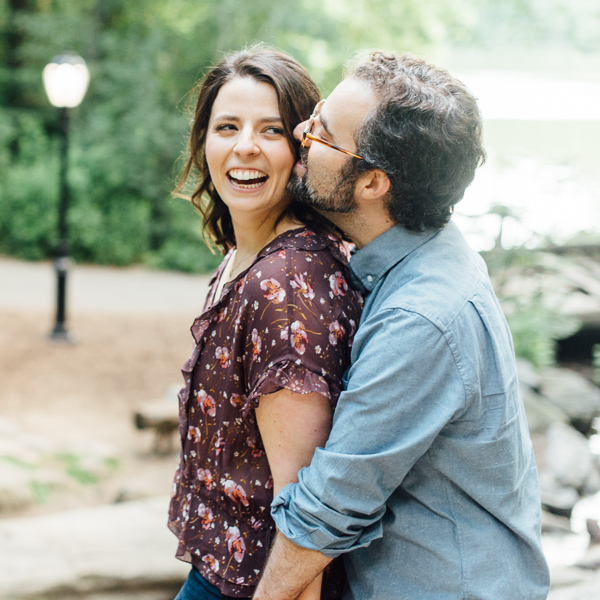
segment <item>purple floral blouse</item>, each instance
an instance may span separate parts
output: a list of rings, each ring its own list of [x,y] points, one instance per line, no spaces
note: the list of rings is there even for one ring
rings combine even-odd
[[[177,557],[193,564],[208,581],[220,588],[223,594],[235,597],[248,597],[253,594],[275,532],[275,526],[270,516],[273,482],[254,412],[261,396],[285,388],[298,393],[318,392],[329,399],[332,407],[337,403],[343,372],[348,367],[353,336],[358,323],[362,301],[359,295],[348,286],[347,258],[343,247],[336,238],[303,228],[284,232],[260,252],[251,267],[225,286],[220,299],[214,298],[218,281],[230,255],[226,256],[212,280],[205,310],[190,329],[197,345],[182,370],[186,385],[180,392],[180,430],[182,449],[180,463],[175,476],[168,525],[179,539]]]

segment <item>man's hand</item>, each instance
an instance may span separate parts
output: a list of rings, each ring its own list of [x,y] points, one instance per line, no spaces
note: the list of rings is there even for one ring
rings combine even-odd
[[[285,536],[278,532],[262,576],[252,600],[296,600],[303,591],[323,570],[332,559],[315,550],[309,550],[296,545],[289,541]]]

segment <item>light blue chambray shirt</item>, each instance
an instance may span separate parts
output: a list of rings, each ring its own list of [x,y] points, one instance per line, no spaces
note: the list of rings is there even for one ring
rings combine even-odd
[[[286,486],[274,500],[271,511],[280,531],[296,544],[333,557],[343,554],[349,582],[344,600],[543,600],[549,590],[549,575],[540,540],[541,509],[536,468],[515,369],[514,353],[510,334],[481,257],[469,248],[457,227],[451,223],[442,229],[416,234],[396,225],[355,254],[350,263],[357,284],[366,295],[365,305],[329,440],[324,449],[317,449],[311,465],[299,472],[299,483]]]

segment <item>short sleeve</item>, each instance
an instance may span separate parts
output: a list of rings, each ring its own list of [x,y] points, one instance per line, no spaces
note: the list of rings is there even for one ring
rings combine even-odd
[[[259,260],[248,274],[244,285],[245,329],[244,372],[246,376],[247,401],[246,412],[257,405],[261,396],[284,388],[300,394],[316,392],[329,399],[333,408],[340,394],[342,377],[350,359],[350,349],[359,318],[360,298],[349,286],[346,266],[327,249],[312,251],[294,248],[284,248]]]

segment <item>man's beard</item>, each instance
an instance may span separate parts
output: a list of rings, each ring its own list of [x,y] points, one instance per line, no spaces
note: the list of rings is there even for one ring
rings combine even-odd
[[[359,174],[354,167],[353,162],[349,161],[342,168],[337,175],[314,176],[315,181],[311,183],[308,178],[308,170],[300,177],[296,176],[293,171],[287,187],[293,201],[301,202],[323,212],[348,214],[354,212],[356,205],[354,197],[356,184]],[[306,155],[302,154],[303,161],[306,166]],[[319,191],[315,189],[318,185]]]

